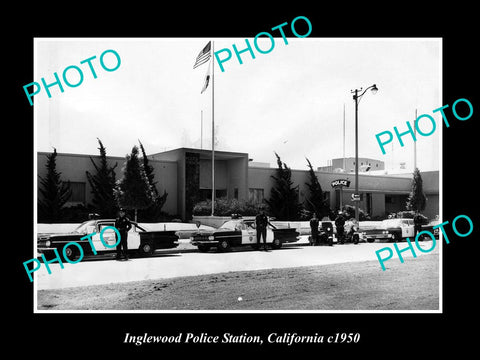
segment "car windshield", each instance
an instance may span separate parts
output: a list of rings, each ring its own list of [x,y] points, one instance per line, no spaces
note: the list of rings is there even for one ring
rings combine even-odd
[[[90,221],[86,221],[79,225],[73,232],[81,234],[86,234],[90,231],[91,233],[90,229],[95,226],[95,221],[93,220],[88,220]]]
[[[230,220],[221,225],[219,229],[235,230],[236,228],[237,227],[241,225],[241,222],[237,220]]]
[[[78,227],[73,230],[74,233],[83,234],[89,234],[95,231],[95,220],[88,220],[79,225]],[[143,227],[139,226],[136,222],[132,221],[131,222],[132,226],[132,230],[130,231],[137,231],[146,232],[147,230]],[[99,223],[100,226],[113,226],[113,219],[110,223],[110,221],[105,222],[101,221]]]

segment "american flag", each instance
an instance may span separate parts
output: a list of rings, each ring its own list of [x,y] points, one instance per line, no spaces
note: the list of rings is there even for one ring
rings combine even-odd
[[[209,41],[205,47],[203,49],[198,55],[196,59],[196,61],[193,67],[194,69],[199,66],[207,62],[210,58],[211,54],[210,55],[211,45],[211,41]]]
[[[201,94],[206,90],[209,84],[210,78],[211,77],[210,70],[210,65],[209,65],[205,76],[205,80],[204,85],[201,91]]]

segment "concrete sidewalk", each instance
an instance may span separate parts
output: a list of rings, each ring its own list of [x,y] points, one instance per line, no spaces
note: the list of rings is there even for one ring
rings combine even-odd
[[[375,251],[386,247],[393,248],[392,244],[378,243],[362,243],[357,245],[352,244],[328,246],[286,246],[282,249],[269,251],[232,251],[224,253],[211,252],[202,253],[188,249],[181,250],[171,253],[164,253],[156,252],[153,256],[133,258],[128,261],[115,261],[107,259],[102,259],[83,260],[76,264],[64,264],[63,270],[58,263],[50,263],[51,273],[49,275],[44,265],[34,273],[36,289],[50,289],[116,283],[154,279],[160,279],[211,274],[235,271],[243,271],[314,266],[338,263],[378,260]],[[410,251],[401,253],[406,262],[415,261]],[[385,263],[388,272],[390,264],[401,262],[396,255]],[[416,251],[416,256],[426,256],[439,251],[438,245],[431,253]],[[424,241],[419,244],[423,249],[431,249],[431,241]],[[407,243],[400,243],[399,249],[406,248]],[[378,271],[383,272],[381,267],[378,262]]]

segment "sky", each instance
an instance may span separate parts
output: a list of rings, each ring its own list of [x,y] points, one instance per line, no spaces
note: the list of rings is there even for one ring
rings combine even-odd
[[[366,92],[359,102],[359,156],[383,160],[389,169],[404,161],[407,168],[413,168],[413,140],[408,136],[403,136],[404,148],[396,139],[386,147],[387,154],[383,155],[375,137],[377,133],[398,127],[401,132],[407,130],[406,121],[415,121],[415,115],[429,114],[437,120],[437,130],[428,137],[417,136],[417,165],[422,171],[439,170],[441,155],[441,115],[432,111],[442,106],[442,44],[439,38],[288,38],[288,46],[281,37],[276,39],[273,51],[263,55],[253,48],[255,59],[247,52],[241,54],[243,65],[234,56],[223,64],[225,71],[221,72],[216,61],[214,72],[214,102],[216,150],[247,152],[251,159],[276,166],[275,151],[291,169],[307,169],[305,157],[316,167],[327,165],[329,159],[343,157],[343,129],[345,108],[345,156],[355,157],[354,129],[355,113],[351,90],[377,85],[378,93]],[[210,40],[214,40],[215,52],[227,47],[233,54],[232,43],[240,50],[246,47],[244,38],[35,38],[34,81],[40,83],[43,77],[47,84],[54,81],[54,71],[61,78],[65,68],[73,64],[83,70],[84,80],[77,88],[64,85],[63,94],[56,85],[50,88],[52,97],[48,98],[44,89],[34,97],[35,147],[37,151],[85,154],[98,155],[98,137],[106,147],[107,155],[124,157],[140,139],[148,155],[180,147],[189,147],[211,149],[212,85],[201,95],[205,76],[211,61],[193,70],[193,65],[198,54]],[[100,54],[109,49],[115,50],[121,58],[119,69],[109,72],[103,70],[99,62]],[[88,65],[79,62],[96,55],[92,63],[98,76],[94,79]],[[111,53],[104,57],[106,66],[113,67],[116,62]],[[257,43],[262,50],[271,47],[267,37]],[[78,82],[75,71],[69,70],[69,78],[72,83]],[[425,133],[432,127],[424,122],[421,127]]]

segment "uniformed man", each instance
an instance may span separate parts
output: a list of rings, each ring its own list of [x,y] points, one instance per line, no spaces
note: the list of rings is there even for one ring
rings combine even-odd
[[[123,258],[128,261],[128,246],[127,242],[128,232],[131,229],[132,225],[130,221],[126,216],[125,210],[122,207],[119,211],[118,216],[115,221],[115,227],[119,233],[121,238],[119,243],[116,248],[117,252],[116,259],[119,260]],[[118,241],[117,233],[116,235],[117,241]]]
[[[311,245],[318,245],[319,238],[319,221],[316,215],[316,213],[313,213],[313,216],[310,221],[311,235]]]
[[[340,210],[337,217],[335,220],[335,224],[337,232],[337,240],[339,244],[343,244],[344,242],[344,230],[345,220],[343,216],[341,211]]]
[[[257,245],[259,250],[261,250],[260,244],[261,240],[260,242],[261,237],[263,237],[263,250],[267,251],[266,240],[267,231],[267,227],[270,223],[269,224],[268,218],[265,214],[263,208],[260,208],[259,214],[257,214],[255,218],[256,228]]]
[[[413,219],[414,223],[414,230],[415,236],[421,231],[422,227],[422,216],[418,213],[420,212],[416,212]]]

